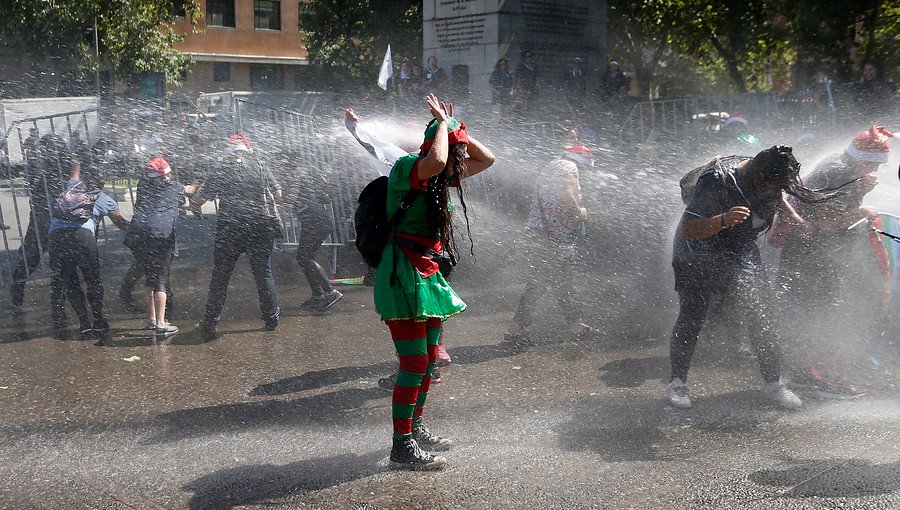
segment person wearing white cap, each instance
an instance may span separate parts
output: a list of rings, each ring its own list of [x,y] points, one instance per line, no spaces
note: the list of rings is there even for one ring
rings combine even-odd
[[[183,196],[194,194],[197,184],[185,185],[172,179],[171,165],[161,156],[157,156],[147,162],[145,174],[138,183],[133,216],[123,243],[132,250],[138,271],[145,276],[148,329],[161,336],[173,335],[179,329],[166,321],[167,293],[169,270],[175,246],[175,226],[183,200]]]
[[[723,126],[723,130],[727,139],[727,143],[722,153],[725,154],[754,154],[762,149],[762,144],[755,136],[750,133],[749,120],[746,115],[739,113],[732,113],[726,120]]]
[[[863,199],[877,184],[876,170],[889,159],[893,134],[882,126],[874,125],[853,138],[844,151],[824,159],[804,180],[807,185],[818,188],[840,189],[841,194],[832,200],[818,204],[798,203],[798,213],[812,225],[812,233],[804,236],[788,235],[782,251],[780,269],[784,299],[799,340],[792,371],[792,382],[796,387],[813,389],[819,397],[843,399],[861,397],[864,393],[837,374],[836,354],[848,347],[843,336],[839,344],[829,345],[829,339],[834,339],[843,324],[833,322],[839,318],[845,323],[846,314],[840,313],[840,285],[855,233],[847,228],[863,219],[874,220],[879,214],[874,208],[862,205]],[[825,359],[812,360],[810,354],[823,348],[835,354]],[[795,319],[798,315],[809,319],[799,325]]]
[[[608,63],[608,73],[603,76],[601,83],[601,94],[609,98],[619,97],[627,95],[629,87],[629,79],[620,70],[619,62],[613,60]]]

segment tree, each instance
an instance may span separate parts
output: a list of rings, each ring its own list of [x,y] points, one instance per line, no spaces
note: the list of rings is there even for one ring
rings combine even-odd
[[[300,19],[300,30],[305,34],[304,41],[309,54],[310,62],[331,71],[341,79],[372,79],[376,76],[387,45],[391,44],[393,59],[396,63],[404,59],[419,60],[421,56],[422,40],[422,2],[417,0],[361,0],[353,2],[338,0],[311,0],[305,3]]]
[[[7,58],[27,56],[35,72],[33,79],[42,80],[51,75],[72,79],[95,69],[102,64],[96,58],[97,49],[105,61],[118,73],[126,76],[143,72],[163,72],[169,82],[175,82],[187,66],[188,60],[173,48],[180,37],[173,32],[171,21],[182,5],[187,18],[195,22],[200,16],[199,6],[196,0],[0,0],[0,50]],[[99,48],[94,47],[95,33],[99,41]]]
[[[712,81],[721,83],[727,80],[737,92],[765,88],[767,75],[771,70],[770,65],[778,62],[780,43],[771,23],[772,14],[769,2],[682,0],[644,0],[640,1],[610,0],[610,8],[623,18],[629,20],[655,44],[650,49],[654,56],[649,63],[653,70],[667,49],[694,60],[698,70],[705,71]]]

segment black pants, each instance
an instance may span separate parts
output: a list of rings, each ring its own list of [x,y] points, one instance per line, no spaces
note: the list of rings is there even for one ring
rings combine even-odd
[[[762,272],[739,271],[729,286],[728,292],[732,293],[733,299],[728,299],[736,308],[739,318],[748,325],[749,334],[765,383],[778,381],[781,372],[780,351],[776,342],[776,335],[770,319],[771,313],[767,308],[772,302],[773,294]],[[701,282],[683,286],[679,291],[680,305],[679,314],[672,332],[670,345],[671,379],[678,378],[686,382],[691,360],[703,325],[707,317],[713,290]]]
[[[570,324],[580,322],[581,318],[580,307],[575,304],[573,279],[575,259],[575,245],[570,243],[558,243],[549,239],[544,234],[535,234],[530,237],[528,252],[529,266],[525,271],[526,289],[521,297],[513,319],[516,324],[526,327],[531,324],[534,310],[540,297],[550,291],[555,292],[561,313]]]
[[[260,304],[261,318],[266,320],[278,314],[279,310],[277,302],[276,289],[271,267],[271,257],[275,235],[271,230],[256,225],[237,225],[220,222],[217,226],[213,258],[213,270],[204,318],[204,322],[213,325],[217,323],[225,302],[228,284],[236,263],[241,254],[247,253],[256,284]]]
[[[100,268],[95,234],[85,228],[64,228],[53,231],[49,237],[50,267],[53,272],[51,283],[51,310],[55,329],[62,329],[66,328],[65,296],[68,298],[78,317],[82,330],[93,328],[100,330],[107,330],[109,326],[104,317],[103,310],[103,287],[100,275]],[[83,277],[87,293],[87,301],[90,305],[90,315],[88,312],[78,272]]]
[[[327,273],[315,259],[322,242],[333,232],[331,222],[323,205],[318,204],[296,215],[301,225],[301,233],[298,239],[298,245],[296,255],[296,259],[304,274],[309,284],[313,297],[321,295],[332,290]]]
[[[13,273],[13,282],[10,288],[10,293],[12,304],[20,307],[24,300],[24,289],[26,280],[40,263],[42,252],[48,252],[50,213],[34,211],[30,221],[22,244],[19,251],[20,260]]]

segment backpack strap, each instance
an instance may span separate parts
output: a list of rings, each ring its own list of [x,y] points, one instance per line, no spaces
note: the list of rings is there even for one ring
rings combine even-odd
[[[410,190],[404,196],[397,211],[394,214],[389,222],[390,231],[387,242],[393,245],[392,249],[396,250],[397,244],[391,241],[396,238],[393,235],[397,227],[402,220],[414,200],[421,194],[421,190]],[[396,277],[397,257],[395,252],[392,257],[393,263],[391,278],[391,284],[393,287],[396,283]]]

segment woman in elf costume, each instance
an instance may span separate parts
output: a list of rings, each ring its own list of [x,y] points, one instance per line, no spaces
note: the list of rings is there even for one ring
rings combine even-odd
[[[453,254],[455,250],[449,188],[458,187],[461,207],[468,223],[460,181],[490,167],[495,159],[491,151],[467,134],[465,125],[452,117],[452,103],[448,108],[432,94],[425,99],[434,118],[428,125],[420,152],[398,158],[390,171],[387,198],[387,217],[392,218],[409,192],[418,192],[385,247],[375,280],[374,295],[376,309],[390,329],[400,363],[392,400],[393,444],[390,459],[392,467],[414,469],[439,469],[446,465],[446,458],[433,456],[423,450],[448,451],[453,442],[429,432],[422,423],[423,409],[435,364],[442,321],[465,310],[466,305],[441,275],[438,262],[424,253]]]

